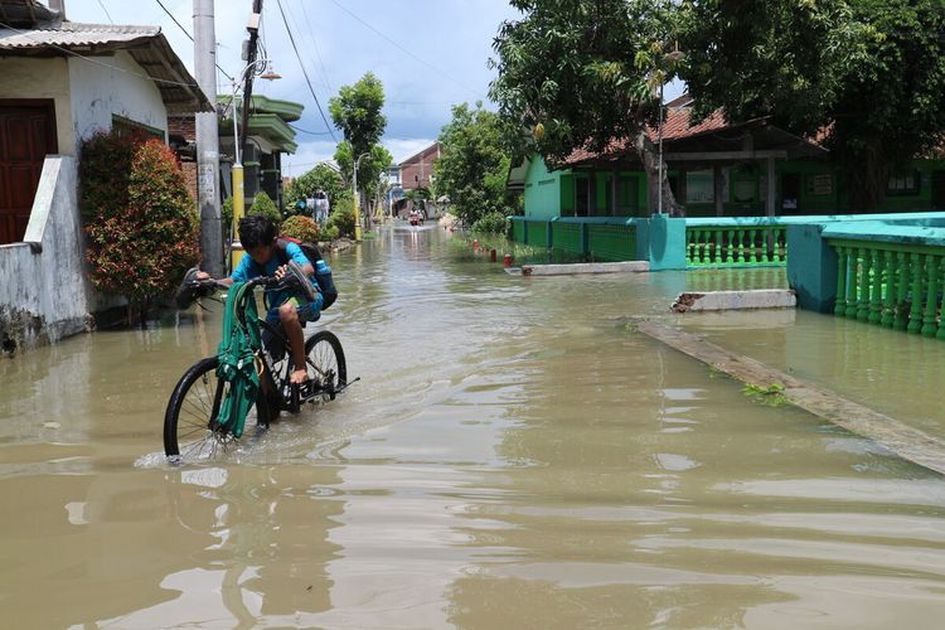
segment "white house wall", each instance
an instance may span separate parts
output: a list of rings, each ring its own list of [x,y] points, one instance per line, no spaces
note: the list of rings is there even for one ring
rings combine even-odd
[[[55,103],[58,150],[62,155],[75,155],[76,144],[72,112],[73,110],[69,92],[69,69],[67,60],[63,58],[42,58],[0,57],[0,99],[53,99]]]
[[[145,70],[135,62],[127,52],[120,51],[113,56],[97,57],[91,59],[69,58],[68,63],[75,137],[80,142],[98,131],[111,129],[113,115],[117,115],[147,126],[162,130],[167,138],[167,112],[159,90],[154,82],[148,79]]]
[[[74,158],[65,156],[48,156],[45,161],[42,175],[25,238],[25,242],[0,246],[0,351],[8,351],[54,341],[86,329],[89,309],[79,235],[80,228],[76,202],[76,163]]]

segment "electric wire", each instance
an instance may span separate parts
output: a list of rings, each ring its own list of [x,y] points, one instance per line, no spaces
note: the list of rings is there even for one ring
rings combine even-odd
[[[433,70],[467,92],[474,94],[476,93],[445,71],[415,54],[356,14],[336,0],[330,0],[334,5],[348,14],[354,19],[366,27],[415,60]]]
[[[194,42],[194,38],[191,34],[176,18],[163,3],[162,0],[155,0],[155,1],[165,13],[192,42]],[[227,73],[219,64],[215,64],[217,69],[232,82],[234,81],[234,77]]]
[[[167,79],[163,79],[146,74],[136,72],[114,65],[96,60],[64,47],[44,41],[33,36],[31,32],[19,29],[4,22],[0,21],[0,27],[11,30],[32,40],[41,45],[58,50],[64,53],[80,59],[88,63],[124,73],[129,75],[147,79],[156,83],[191,88],[197,88],[199,91],[199,86],[195,83],[187,83]]]
[[[304,134],[316,136],[320,136],[329,135],[330,133],[329,131],[317,132],[312,131],[302,128],[290,123],[289,125],[292,129],[296,131]]]
[[[310,34],[311,35],[311,39],[322,74],[324,82],[330,93],[334,93],[336,91],[330,82],[328,77],[328,73],[323,61],[318,44],[318,38],[310,20],[306,7],[306,3],[305,0],[300,0],[300,4],[302,8],[304,18]]]
[[[114,24],[114,21],[111,16],[103,1],[104,0],[98,0],[98,3],[104,12],[106,14],[107,18],[111,24]]]
[[[291,30],[282,4],[282,0],[277,0],[277,6],[278,6],[295,55],[298,61],[307,85],[323,121],[329,133],[334,141],[339,142],[324,112],[313,87],[312,83],[304,64],[295,41],[295,39]]]

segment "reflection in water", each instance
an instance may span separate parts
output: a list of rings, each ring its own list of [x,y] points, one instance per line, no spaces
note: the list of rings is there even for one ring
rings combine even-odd
[[[662,314],[679,290],[783,285],[783,270],[709,271],[581,278],[513,278],[496,265],[452,257],[443,231],[391,231],[331,261],[343,296],[319,323],[337,332],[346,348],[351,375],[364,378],[335,403],[281,422],[225,460],[175,470],[159,457],[161,419],[168,394],[182,371],[216,345],[220,314],[189,315],[146,331],[97,333],[0,363],[0,532],[0,594],[8,627],[106,626],[119,627],[614,627],[849,626],[932,625],[945,604],[945,483],[872,445],[796,410],[753,405],[733,382],[623,326],[629,315]],[[881,329],[804,313],[686,317],[679,320],[720,342],[847,392],[866,403],[927,425],[943,379],[938,345]]]

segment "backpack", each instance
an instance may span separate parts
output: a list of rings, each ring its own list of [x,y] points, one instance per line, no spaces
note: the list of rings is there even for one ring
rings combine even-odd
[[[315,270],[315,279],[319,289],[323,296],[322,310],[329,308],[337,299],[338,293],[333,281],[331,267],[324,261],[317,245],[286,236],[280,236],[276,242],[276,250],[282,264],[287,264],[289,256],[286,250],[289,242],[298,245]]]

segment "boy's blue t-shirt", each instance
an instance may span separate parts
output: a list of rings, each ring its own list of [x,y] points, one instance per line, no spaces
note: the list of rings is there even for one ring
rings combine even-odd
[[[259,276],[272,276],[281,265],[280,258],[274,247],[273,255],[265,266],[258,265],[248,253],[244,254],[237,268],[232,272],[231,277],[234,281],[244,282]],[[291,292],[284,290],[270,290],[266,289],[266,296],[270,310],[274,309],[281,305],[293,296]],[[298,245],[288,241],[285,251],[289,259],[300,265],[310,265],[314,268],[314,264],[310,262]],[[319,288],[312,275],[308,278],[317,293]]]

